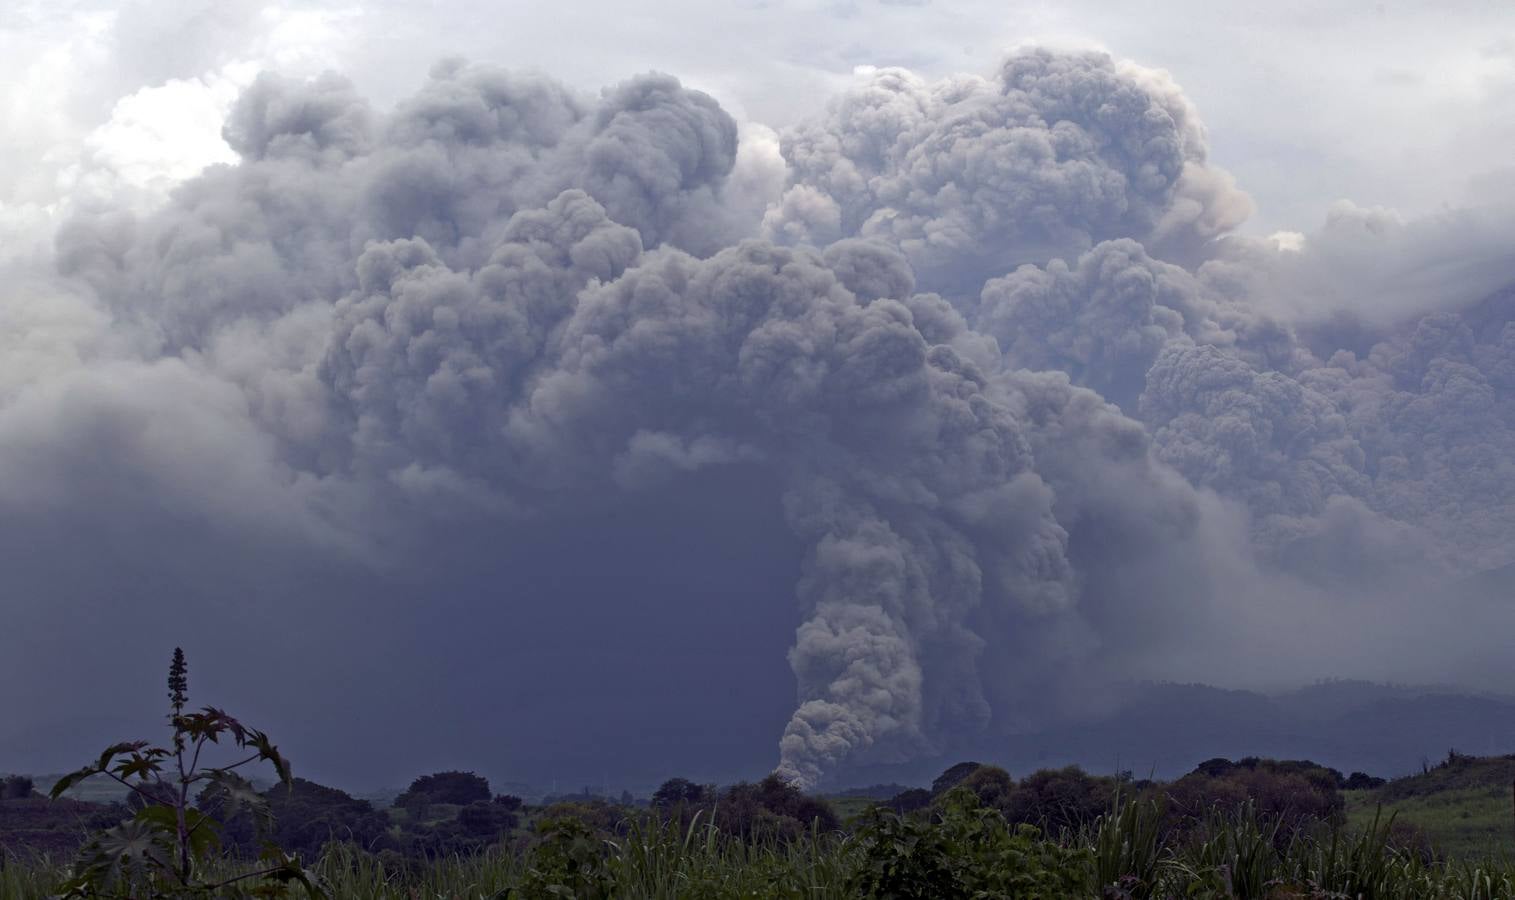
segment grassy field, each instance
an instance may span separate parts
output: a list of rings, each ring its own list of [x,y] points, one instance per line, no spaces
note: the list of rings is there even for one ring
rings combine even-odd
[[[1437,849],[1455,857],[1500,857],[1515,860],[1515,799],[1512,795],[1512,784],[1515,780],[1515,760],[1509,757],[1481,758],[1455,757],[1423,774],[1396,780],[1376,790],[1345,792],[1349,826],[1364,827],[1381,807],[1384,815],[1394,814],[1397,822],[1406,823],[1423,831]]]
[[[1052,842],[1025,826],[1009,826],[991,809],[949,804],[932,819],[886,817],[841,834],[812,833],[792,841],[744,840],[697,821],[688,825],[641,823],[620,834],[595,836],[586,828],[548,836],[525,855],[503,849],[388,868],[382,858],[341,844],[332,845],[314,865],[332,900],[416,900],[420,898],[638,900],[894,897],[1128,898],[1208,897],[1265,900],[1360,898],[1370,900],[1515,899],[1515,868],[1507,861],[1467,858],[1439,861],[1395,848],[1386,828],[1302,833],[1282,840],[1276,827],[1242,807],[1230,815],[1213,817],[1184,839],[1165,844],[1159,837],[1161,814],[1156,803],[1131,802],[1085,829]],[[5,858],[0,866],[0,900],[41,900],[57,882],[61,869],[53,862]],[[238,871],[236,863],[222,860],[210,864],[217,877]]]

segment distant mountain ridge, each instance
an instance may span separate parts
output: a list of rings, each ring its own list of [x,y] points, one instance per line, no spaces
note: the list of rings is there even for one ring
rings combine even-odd
[[[937,755],[893,765],[854,766],[821,788],[831,793],[883,785],[924,785],[951,764],[967,759],[1001,765],[1018,778],[1034,770],[1076,764],[1097,775],[1128,769],[1137,777],[1177,778],[1205,759],[1255,757],[1309,759],[1345,772],[1360,771],[1386,778],[1421,772],[1423,762],[1442,760],[1452,748],[1462,753],[1493,756],[1515,753],[1515,697],[1449,686],[1388,684],[1340,679],[1275,693],[1221,688],[1204,684],[1128,683],[1111,687],[1105,712],[1065,718],[1035,730],[990,733],[949,748]],[[652,778],[612,779],[613,795],[625,787],[644,797],[663,779],[679,776],[721,784],[760,778],[765,772],[734,767],[729,760],[710,759],[703,772],[657,771]],[[507,792],[535,800],[559,786],[510,780],[514,772],[487,772]],[[385,805],[398,789],[367,789],[337,776],[325,779]],[[0,769],[20,768],[0,739]],[[87,757],[61,752],[52,772]],[[111,734],[103,726],[85,733]],[[486,771],[486,760],[474,767]]]
[[[1515,697],[1449,687],[1392,685],[1358,681],[1327,681],[1276,694],[1192,684],[1155,683],[1121,685],[1122,696],[1110,713],[1057,723],[1036,731],[984,737],[929,759],[899,765],[858,767],[838,781],[840,787],[896,781],[921,784],[953,761],[970,758],[1000,764],[1017,776],[1038,769],[1075,764],[1097,774],[1129,769],[1138,777],[1177,778],[1207,758],[1255,756],[1282,759],[1309,759],[1345,772],[1360,771],[1388,778],[1420,772],[1423,764],[1443,759],[1449,750],[1484,755],[1515,753]]]

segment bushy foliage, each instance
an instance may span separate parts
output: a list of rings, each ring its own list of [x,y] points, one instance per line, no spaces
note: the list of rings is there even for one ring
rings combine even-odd
[[[932,801],[932,795],[928,790],[921,788],[914,788],[901,791],[888,800],[885,806],[898,814],[905,815],[929,807]]]
[[[367,801],[354,798],[345,792],[300,778],[295,778],[287,785],[278,785],[261,792],[274,822],[270,836],[279,846],[314,858],[329,841],[350,841],[366,849],[377,850],[392,846],[388,833],[390,823],[388,817],[378,811]],[[229,848],[244,853],[256,852],[260,837],[252,817],[245,812],[226,815],[215,795],[201,797],[201,805],[211,814],[224,819],[224,841]]]
[[[404,823],[401,832],[380,838],[375,845],[389,850],[402,859],[423,861],[479,853],[508,839],[519,823],[520,798],[506,795],[492,796],[487,779],[472,772],[446,771],[419,777],[394,800],[394,807],[404,810]]]
[[[1056,897],[1126,900],[1215,897],[1255,900],[1370,898],[1377,900],[1515,900],[1515,867],[1506,860],[1441,860],[1400,844],[1391,817],[1380,817],[1361,830],[1348,832],[1324,822],[1310,823],[1281,840],[1282,826],[1249,802],[1232,809],[1213,808],[1193,828],[1180,833],[1166,827],[1162,797],[1121,797],[1087,828],[1054,835],[1010,822],[961,785],[923,814],[904,816],[876,807],[854,834],[818,832],[793,841],[728,835],[698,813],[689,825],[647,814],[610,837],[575,819],[540,818],[530,847],[491,847],[477,853],[440,857],[418,864],[387,852],[372,853],[347,843],[329,843],[315,870],[339,900],[414,900],[418,897],[464,897],[525,900],[556,898],[699,898],[703,900],[850,900],[861,897],[1025,898]],[[57,880],[45,862],[0,864],[0,899],[42,896]],[[211,858],[202,871],[210,877],[230,878],[239,872],[236,862]]]
[[[33,780],[29,777],[14,775],[0,779],[0,800],[24,799],[35,795]]]
[[[1332,820],[1341,815],[1345,802],[1337,786],[1346,781],[1339,772],[1306,760],[1269,760],[1246,758],[1234,763],[1224,759],[1210,760],[1165,788],[1175,813],[1196,820],[1205,816],[1212,808],[1233,809],[1249,801],[1264,817],[1284,823],[1286,835],[1301,821]]]
[[[815,828],[825,831],[835,830],[840,824],[836,813],[825,801],[807,795],[775,774],[771,774],[758,783],[737,783],[724,790],[714,808],[714,822],[723,832],[748,838],[763,838],[770,837],[793,840]]]
[[[1386,784],[1386,779],[1369,775],[1359,771],[1353,771],[1345,780],[1342,786],[1344,790],[1367,790],[1379,788]]]
[[[538,826],[540,839],[529,855],[526,874],[520,885],[509,892],[508,897],[518,897],[522,900],[548,900],[552,898],[576,898],[580,900],[608,900],[615,895],[615,885],[605,864],[605,847],[592,828],[576,817],[548,818]]]
[[[860,896],[906,900],[933,900],[948,897],[1011,897],[1040,900],[1088,895],[1091,858],[1088,849],[1064,847],[1041,839],[1039,830],[1029,825],[1012,826],[995,810],[982,807],[972,791],[960,786],[946,794],[937,814],[928,820],[900,815],[876,806],[858,835],[863,857],[850,883]]]
[[[493,839],[514,829],[518,821],[516,816],[502,805],[491,802],[478,801],[467,805],[459,809],[455,821],[464,832],[474,837]]]
[[[961,762],[950,767],[934,780],[929,796],[940,806],[946,796],[960,790],[970,792],[981,806],[998,810],[1010,823],[1034,825],[1046,833],[1055,834],[1088,826],[1110,809],[1119,783],[1115,778],[1092,776],[1075,766],[1037,771],[1018,783],[1001,767],[974,762]],[[905,813],[922,808],[922,795],[903,791],[886,805],[897,812]]]
[[[972,792],[983,806],[1003,810],[1008,808],[1013,794],[1016,790],[1015,782],[1005,770],[997,766],[985,765],[979,767],[959,782],[958,787]]]
[[[415,809],[424,810],[433,804],[465,805],[476,802],[488,802],[491,798],[491,791],[487,779],[472,772],[446,771],[422,776],[414,780],[407,789],[395,799],[394,806],[411,810]]]
[[[1091,824],[1111,808],[1118,787],[1114,778],[1089,775],[1076,765],[1063,768],[1039,770],[1020,781],[1001,806],[1006,818],[1013,822],[1033,824],[1054,835],[1067,830],[1077,830]]]
[[[941,796],[956,786],[980,768],[983,764],[973,761],[965,761],[952,765],[933,781],[930,790],[933,797]]]
[[[676,777],[667,780],[655,791],[651,799],[652,808],[663,810],[671,810],[681,806],[696,806],[705,802],[713,796],[714,788],[692,782],[683,778]]]
[[[540,815],[544,821],[572,819],[585,825],[594,832],[603,836],[609,836],[623,831],[627,821],[627,811],[623,808],[595,796],[589,799],[552,803],[542,808]]]
[[[698,819],[710,824],[725,834],[750,839],[792,841],[816,829],[827,833],[840,828],[840,819],[827,801],[807,795],[774,773],[755,783],[738,783],[720,790],[678,778],[665,782],[652,797],[652,812],[662,821],[676,822],[685,828]]]

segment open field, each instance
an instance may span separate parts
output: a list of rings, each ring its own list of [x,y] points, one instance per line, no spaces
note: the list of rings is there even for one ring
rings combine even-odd
[[[1452,755],[1445,763],[1423,774],[1398,779],[1376,790],[1345,791],[1349,827],[1364,827],[1380,808],[1384,816],[1394,814],[1396,821],[1419,828],[1439,851],[1455,857],[1493,856],[1515,859],[1515,796],[1511,796],[1515,775],[1515,757],[1480,758]]]

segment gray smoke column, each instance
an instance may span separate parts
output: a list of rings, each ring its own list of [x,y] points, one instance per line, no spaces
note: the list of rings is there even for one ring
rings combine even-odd
[[[925,723],[983,722],[989,716],[972,664],[983,643],[966,622],[986,594],[1033,612],[1059,610],[1072,602],[1064,533],[1050,514],[1051,493],[1035,474],[1021,427],[976,371],[947,347],[927,344],[904,303],[886,297],[861,302],[816,255],[757,243],[742,244],[703,261],[669,249],[640,257],[633,232],[611,223],[587,195],[569,192],[539,211],[517,213],[490,265],[472,275],[450,271],[427,246],[413,241],[372,246],[359,261],[360,290],[338,304],[333,342],[321,370],[351,421],[354,459],[370,476],[428,491],[440,485],[487,491],[519,511],[572,503],[575,492],[655,489],[661,481],[701,467],[739,464],[771,467],[782,481],[789,524],[809,548],[798,593],[805,616],[790,656],[802,702],[781,743],[783,773],[805,784],[866,750],[875,758],[903,758],[930,745]],[[922,684],[932,678],[952,684],[950,703],[927,709]],[[528,274],[536,269],[559,279],[533,292]]]
[[[373,530],[347,518],[383,511],[465,508],[516,519],[578,506],[607,491],[652,490],[682,474],[717,465],[763,466],[778,477],[790,526],[808,549],[798,594],[804,617],[791,656],[801,704],[782,741],[782,771],[805,784],[859,755],[896,760],[925,750],[941,735],[982,726],[990,716],[974,663],[984,644],[969,619],[982,604],[1045,616],[1074,604],[1073,579],[1049,489],[1035,473],[1025,434],[999,389],[963,352],[990,363],[993,345],[962,338],[966,328],[938,298],[914,295],[911,267],[887,244],[842,243],[821,255],[749,242],[702,259],[657,244],[682,232],[707,238],[723,226],[717,201],[735,161],[735,126],[711,101],[657,75],[607,91],[597,104],[543,80],[446,65],[416,98],[379,117],[333,77],[302,86],[265,77],[241,101],[227,129],[244,162],[191,183],[169,208],[145,222],[106,216],[76,223],[63,240],[63,263],[155,342],[204,354],[253,399],[252,416],[319,492],[336,528]]]

